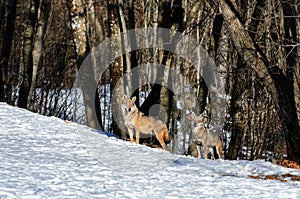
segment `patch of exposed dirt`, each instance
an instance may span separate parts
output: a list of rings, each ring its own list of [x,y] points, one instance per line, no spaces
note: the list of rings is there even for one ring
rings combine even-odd
[[[296,169],[300,169],[300,165],[298,163],[288,160],[283,160],[283,161],[278,163],[278,165],[279,165],[283,167]]]
[[[249,175],[250,178],[264,180],[278,180],[282,182],[287,182],[288,178],[289,179],[292,181],[300,181],[300,176],[295,175],[291,174],[287,173],[289,174],[277,175],[269,175],[253,176]]]

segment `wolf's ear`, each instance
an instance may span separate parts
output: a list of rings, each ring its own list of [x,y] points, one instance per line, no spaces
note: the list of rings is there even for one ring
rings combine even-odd
[[[196,115],[192,110],[191,113],[190,113],[192,117],[195,117]]]
[[[136,98],[136,96],[135,96],[131,98],[132,102],[135,102]]]

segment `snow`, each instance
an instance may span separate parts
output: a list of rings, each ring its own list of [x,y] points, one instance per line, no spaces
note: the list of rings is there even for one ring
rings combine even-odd
[[[284,178],[288,181],[253,179],[248,176],[280,175],[289,174],[300,176],[300,170],[284,168],[263,160],[249,161],[205,160],[173,154],[167,151],[147,147],[124,141],[108,134],[101,133],[82,125],[66,122],[54,117],[46,117],[21,109],[10,106],[0,102],[0,198],[126,198],[256,198],[300,198],[300,181],[294,181],[290,178]]]

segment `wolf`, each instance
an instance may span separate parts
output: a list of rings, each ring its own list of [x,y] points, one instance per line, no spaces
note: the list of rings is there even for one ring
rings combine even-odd
[[[214,133],[210,132],[208,128],[205,125],[205,118],[202,113],[201,115],[197,116],[194,115],[194,121],[196,124],[196,125],[192,130],[193,135],[194,139],[193,141],[196,143],[196,146],[198,154],[198,158],[202,158],[202,155],[200,146],[202,145],[204,149],[204,159],[207,159],[207,156],[209,147],[216,147],[216,150],[219,158],[222,158],[222,141],[220,136]]]
[[[150,134],[154,132],[163,149],[166,149],[166,145],[170,142],[168,131],[166,124],[162,121],[153,117],[149,116],[145,116],[144,113],[140,112],[136,106],[135,102],[137,97],[127,98],[125,95],[121,104],[121,107],[124,123],[128,130],[130,138],[130,141],[133,142],[134,140],[133,136],[133,132],[135,129],[136,137],[136,143],[139,144],[140,134],[141,132],[145,134]]]

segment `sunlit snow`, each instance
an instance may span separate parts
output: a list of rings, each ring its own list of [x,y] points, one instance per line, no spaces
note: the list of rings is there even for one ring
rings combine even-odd
[[[161,149],[155,149],[121,140],[117,138],[74,123],[69,123],[54,117],[46,117],[21,109],[10,106],[0,102],[0,198],[144,198],[259,198],[300,198],[300,182],[285,177],[286,183],[279,180],[271,180],[253,179],[248,176],[257,176],[290,174],[300,176],[300,170],[284,168],[262,160],[250,161],[206,160],[172,154]]]

